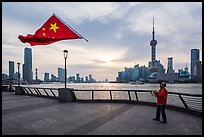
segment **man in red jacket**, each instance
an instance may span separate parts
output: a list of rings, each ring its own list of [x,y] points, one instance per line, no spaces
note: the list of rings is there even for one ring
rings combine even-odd
[[[152,120],[160,121],[160,111],[162,114],[163,121],[160,122],[163,123],[167,123],[167,119],[165,111],[165,108],[167,101],[168,92],[166,88],[164,87],[166,87],[166,83],[162,82],[160,85],[160,89],[158,91],[154,91],[154,94],[157,98],[157,105],[156,118],[155,118]]]

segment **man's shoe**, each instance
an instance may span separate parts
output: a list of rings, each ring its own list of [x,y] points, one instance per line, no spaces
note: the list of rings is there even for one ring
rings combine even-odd
[[[153,120],[157,121],[161,121],[159,119],[155,118],[153,118]]]
[[[167,123],[167,121],[161,121],[161,123]]]

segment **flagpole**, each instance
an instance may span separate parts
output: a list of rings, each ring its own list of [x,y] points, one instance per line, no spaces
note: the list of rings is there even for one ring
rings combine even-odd
[[[88,40],[86,39],[75,30],[69,25],[59,17],[54,13],[52,14],[55,16],[61,21],[69,28],[80,36],[80,37],[88,42]]]

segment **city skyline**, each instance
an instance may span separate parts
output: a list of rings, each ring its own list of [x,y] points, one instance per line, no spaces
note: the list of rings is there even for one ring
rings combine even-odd
[[[68,2],[64,3],[52,3],[46,2],[42,3],[12,2],[3,2],[2,7],[2,73],[8,73],[9,61],[11,60],[15,62],[15,72],[17,72],[17,66],[16,62],[24,63],[23,52],[25,47],[32,48],[33,60],[32,66],[33,72],[37,67],[38,71],[38,78],[43,80],[45,71],[51,74],[57,75],[57,68],[64,68],[64,63],[63,50],[66,49],[69,51],[67,62],[68,76],[78,73],[84,78],[87,74],[92,74],[98,80],[104,80],[107,78],[109,81],[114,80],[118,72],[124,69],[124,67],[132,67],[136,64],[148,66],[148,62],[151,61],[151,48],[148,43],[152,38],[152,19],[154,16],[155,38],[157,41],[157,54],[156,59],[161,61],[161,62],[167,70],[167,59],[173,56],[173,69],[176,71],[181,68],[188,66],[190,72],[191,49],[200,49],[200,57],[202,57],[202,2],[185,3],[181,2],[159,2],[161,3],[153,2],[121,2],[107,2],[98,3],[82,2],[72,3]],[[84,40],[66,40],[48,45],[41,45],[32,47],[28,44],[21,43],[18,39],[18,35],[23,35],[32,34],[54,13],[55,13],[84,37],[89,40],[89,44]],[[20,68],[20,73],[22,73],[22,64]]]

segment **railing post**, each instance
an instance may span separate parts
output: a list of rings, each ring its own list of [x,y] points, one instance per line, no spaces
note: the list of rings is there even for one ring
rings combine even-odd
[[[129,100],[131,101],[130,91],[128,89]]]
[[[92,102],[94,99],[94,91],[92,89]]]
[[[36,88],[36,89],[40,95],[41,96],[42,96],[41,92]]]
[[[112,94],[110,90],[110,98],[112,102]]]
[[[50,90],[51,92],[56,99],[57,97],[56,96],[50,88]]]
[[[34,94],[29,87],[28,89],[31,93],[33,96]]]
[[[179,98],[180,98],[185,107],[186,108],[190,108],[188,106],[180,94],[179,93]]]
[[[21,87],[22,89],[25,93],[25,94],[29,94],[29,93],[25,87]]]
[[[139,101],[138,98],[137,91],[135,91],[136,100]]]
[[[48,97],[49,97],[49,94],[45,91],[47,90],[43,89]]]
[[[35,87],[34,90],[37,94],[39,97],[40,95],[36,89]]]

